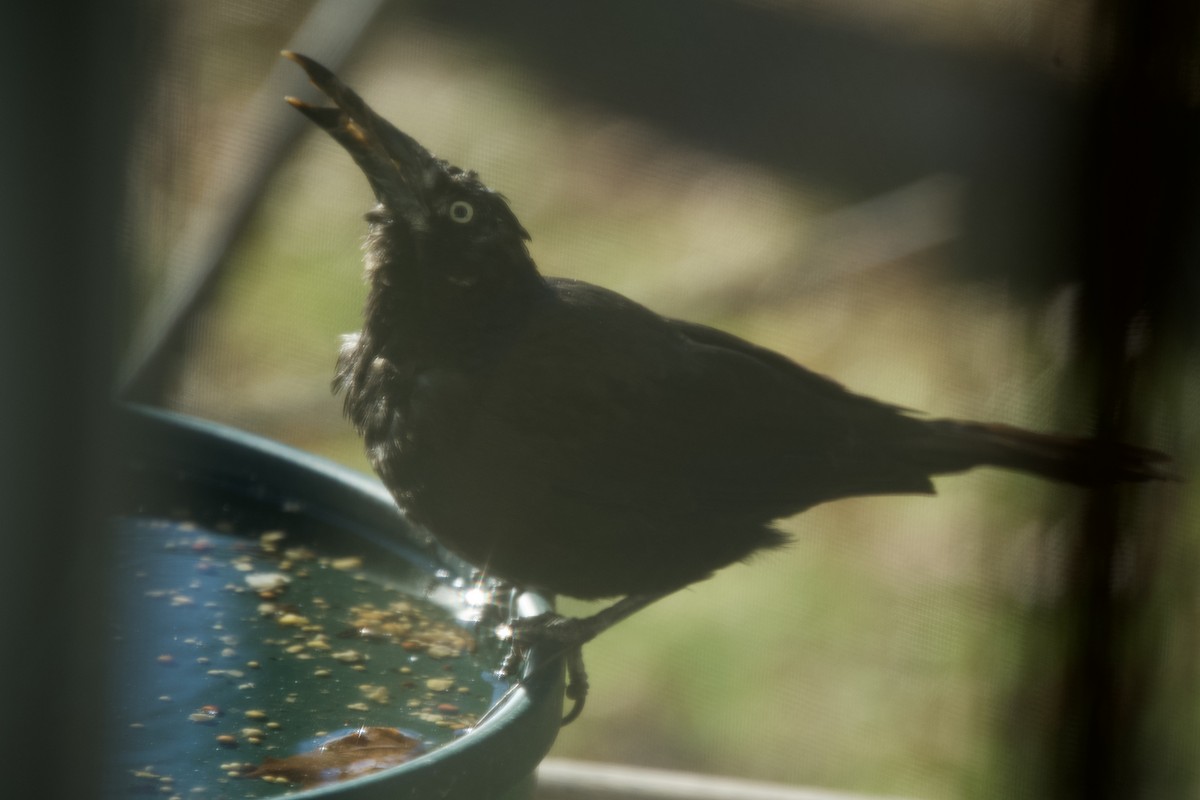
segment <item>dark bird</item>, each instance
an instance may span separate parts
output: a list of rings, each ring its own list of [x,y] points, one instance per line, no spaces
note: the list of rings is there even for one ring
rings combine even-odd
[[[903,409],[858,395],[782,356],[709,326],[666,318],[616,293],[584,282],[541,276],[526,247],[529,236],[504,199],[469,172],[439,159],[373,111],[331,72],[309,58],[285,51],[335,106],[319,107],[287,99],[346,149],[364,173],[379,203],[367,214],[366,268],[369,290],[362,332],[344,339],[333,384],[365,445],[370,462],[407,516],[468,562],[513,584],[581,598],[624,598],[592,617],[572,619],[551,615],[515,625],[516,644],[555,640],[567,651],[577,715],[586,689],[579,648],[596,634],[656,599],[785,540],[771,523],[829,500],[868,495],[934,493],[931,477],[991,465],[1082,485],[1169,478],[1168,457],[1152,450],[1035,433],[1003,425],[923,418]]]

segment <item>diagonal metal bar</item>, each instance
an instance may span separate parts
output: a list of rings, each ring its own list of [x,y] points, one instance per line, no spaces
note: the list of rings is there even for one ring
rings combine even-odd
[[[305,128],[305,121],[281,101],[284,95],[301,93],[305,79],[280,60],[252,97],[239,125],[230,131],[212,168],[219,194],[191,217],[166,262],[167,284],[151,302],[136,328],[117,373],[116,396],[123,400],[155,401],[167,363],[179,347],[188,322],[203,305],[224,270],[229,254],[247,224],[270,179]],[[337,68],[361,40],[386,0],[323,0],[314,7],[290,41],[289,48],[319,56],[323,62]]]

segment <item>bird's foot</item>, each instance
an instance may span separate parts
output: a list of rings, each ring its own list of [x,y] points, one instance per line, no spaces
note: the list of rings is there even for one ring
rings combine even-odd
[[[567,673],[566,697],[574,703],[562,720],[562,725],[567,725],[581,715],[589,689],[589,683],[582,655],[582,645],[594,638],[603,628],[596,625],[592,618],[570,618],[550,612],[536,616],[511,620],[502,628],[502,637],[510,640],[512,646],[499,671],[500,677],[512,677],[518,674],[531,647],[544,642],[555,654],[563,654]]]
[[[597,617],[566,617],[553,612],[547,612],[534,616],[514,619],[507,622],[508,637],[514,644],[529,646],[543,642],[548,642],[571,647],[580,647],[598,635],[605,627]]]
[[[511,677],[518,674],[529,648],[541,644],[548,648],[551,656],[562,655],[565,660],[567,675],[566,696],[575,703],[563,720],[564,725],[576,719],[582,711],[589,689],[588,680],[582,657],[582,646],[610,627],[669,593],[662,592],[640,595],[629,595],[591,616],[579,618],[566,617],[552,612],[511,620],[501,629],[501,638],[511,641],[512,648],[500,670],[501,677]]]

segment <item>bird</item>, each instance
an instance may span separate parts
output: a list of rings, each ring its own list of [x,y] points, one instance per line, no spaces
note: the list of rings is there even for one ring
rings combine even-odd
[[[471,565],[514,586],[585,599],[619,599],[589,617],[570,618],[552,612],[508,623],[515,656],[539,642],[554,642],[567,657],[567,697],[575,701],[563,724],[577,717],[589,690],[581,646],[630,614],[725,567],[786,543],[775,523],[827,501],[874,495],[934,494],[932,477],[994,466],[1084,486],[1172,478],[1170,457],[1152,449],[1034,432],[1006,425],[934,418],[858,394],[770,349],[702,324],[667,318],[620,294],[583,281],[543,276],[529,253],[529,236],[503,195],[485,186],[476,172],[453,166],[384,119],[332,72],[309,57],[284,50],[333,105],[285,99],[345,149],[364,174],[375,196],[363,249],[367,291],[361,332],[343,338],[332,388],[343,397],[345,414],[362,438],[370,464],[406,516]]]

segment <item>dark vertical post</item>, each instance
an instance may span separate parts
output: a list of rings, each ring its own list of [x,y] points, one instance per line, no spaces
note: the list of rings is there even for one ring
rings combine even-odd
[[[1188,138],[1194,131],[1194,64],[1199,5],[1141,0],[1099,0],[1091,32],[1091,106],[1081,131],[1080,208],[1076,253],[1082,289],[1078,336],[1082,366],[1096,414],[1096,435],[1104,442],[1145,440],[1140,415],[1148,411],[1140,390],[1164,364],[1170,338],[1181,335],[1169,297],[1180,289],[1181,249],[1189,212],[1195,214],[1195,143]],[[1158,770],[1147,748],[1149,710],[1154,700],[1151,678],[1165,643],[1156,634],[1149,604],[1164,544],[1161,531],[1146,523],[1148,509],[1135,503],[1137,489],[1105,487],[1090,491],[1065,578],[1067,612],[1056,731],[1062,737],[1049,755],[1053,797],[1099,800],[1146,796],[1148,775]]]
[[[4,76],[4,121],[0,128],[0,393],[0,627],[1,747],[9,791],[44,798],[100,796],[106,711],[106,529],[103,507],[113,435],[108,412],[116,312],[121,276],[119,257],[124,158],[136,74],[127,68],[137,50],[129,35],[138,24],[131,0],[98,4],[8,3],[0,7],[0,69]]]

